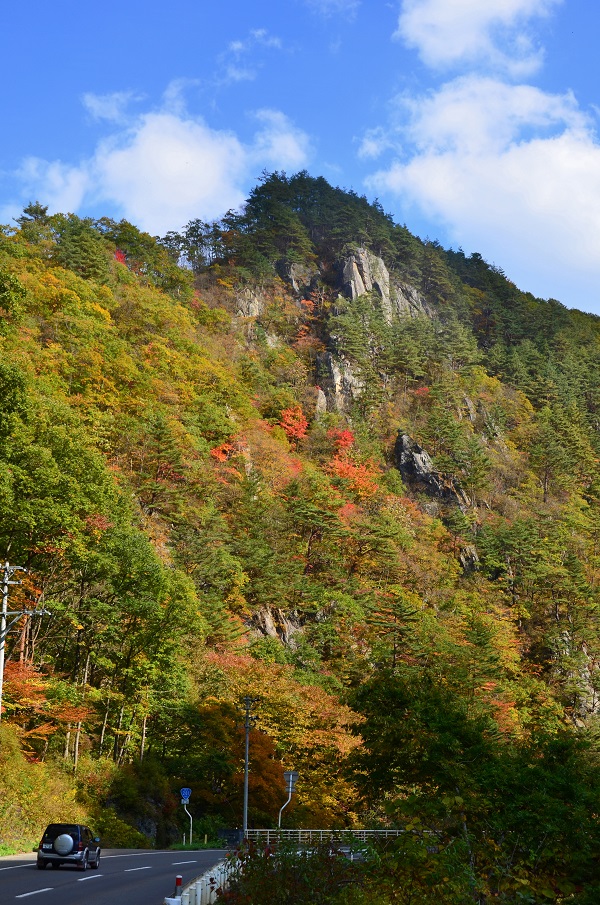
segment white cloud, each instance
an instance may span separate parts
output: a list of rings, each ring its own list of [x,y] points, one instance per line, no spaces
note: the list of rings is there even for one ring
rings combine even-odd
[[[201,121],[177,116],[167,112],[145,114],[129,133],[104,141],[98,149],[92,165],[97,195],[116,204],[123,210],[124,216],[151,233],[159,233],[167,228],[178,228],[194,215],[208,219],[221,215],[227,208],[238,205],[243,199],[242,182],[245,171],[247,154],[238,138],[232,133],[212,130]]]
[[[245,81],[251,81],[256,78],[261,65],[258,55],[259,50],[272,49],[281,50],[283,45],[280,39],[276,36],[272,35],[264,28],[251,29],[245,38],[232,41],[228,46],[226,52],[220,55],[219,60],[221,70],[216,82],[220,85]]]
[[[127,128],[116,131],[99,144],[93,156],[77,165],[29,158],[15,175],[23,201],[38,199],[52,211],[77,212],[92,205],[101,209],[109,204],[123,216],[153,234],[163,234],[170,229],[178,229],[194,216],[210,220],[241,204],[260,169],[300,168],[307,163],[310,147],[308,136],[277,110],[261,110],[254,114],[258,127],[250,141],[244,143],[233,131],[214,130],[200,118],[179,112],[177,103],[166,108],[139,116]],[[6,212],[15,209],[8,204]]]
[[[126,115],[127,109],[131,102],[140,99],[131,92],[115,92],[110,94],[100,95],[89,93],[85,93],[82,99],[84,106],[95,120],[105,120],[111,122],[123,122]]]
[[[81,166],[71,166],[60,161],[46,161],[39,158],[29,157],[24,160],[15,176],[21,187],[21,196],[29,201],[40,200],[49,207],[51,211],[76,212],[84,198],[90,182],[88,168],[85,164]]]
[[[544,297],[552,296],[576,306],[581,295],[586,295],[586,305],[600,278],[600,148],[590,120],[582,114],[571,94],[551,95],[530,86],[511,86],[498,81],[471,76],[451,82],[427,98],[403,103],[408,116],[404,123],[405,135],[412,144],[412,154],[371,176],[370,185],[378,191],[391,191],[438,222],[446,224],[453,241],[499,263],[518,285]]]
[[[361,140],[357,151],[359,159],[374,159],[380,156],[387,150],[396,147],[397,143],[394,141],[390,132],[382,127],[376,127],[366,131]]]
[[[548,14],[561,0],[403,0],[396,37],[400,38],[409,46],[417,49],[424,63],[434,68],[439,68],[468,63],[483,63],[485,67],[503,70],[515,77],[521,77],[536,71],[543,56],[526,30],[526,19]]]
[[[288,118],[278,110],[262,109],[255,114],[258,121],[263,124],[263,128],[256,134],[250,154],[252,158],[266,166],[272,166],[277,169],[297,169],[305,165],[310,154],[310,142],[306,133],[294,126]]]

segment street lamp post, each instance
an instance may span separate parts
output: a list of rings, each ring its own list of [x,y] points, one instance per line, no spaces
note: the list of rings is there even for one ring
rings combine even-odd
[[[244,724],[245,734],[244,782],[243,799],[243,838],[247,838],[248,822],[248,799],[249,777],[249,742],[250,730],[254,721],[251,715],[251,709],[253,704],[258,699],[246,696],[244,700],[245,712],[245,720]]]
[[[288,798],[280,810],[278,818],[278,828],[281,828],[282,815],[283,811],[290,802],[295,789],[295,786],[299,777],[299,773],[296,771],[284,771],[284,777],[286,784],[288,794]]]

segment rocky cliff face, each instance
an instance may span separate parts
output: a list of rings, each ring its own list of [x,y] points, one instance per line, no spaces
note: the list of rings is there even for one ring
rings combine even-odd
[[[295,647],[294,636],[302,632],[302,628],[297,620],[294,620],[290,614],[285,614],[281,609],[264,606],[257,611],[250,621],[249,626],[255,637],[265,637],[278,638],[289,647]]]
[[[259,290],[248,288],[243,288],[236,294],[236,308],[235,312],[236,316],[246,318],[255,318],[260,316],[263,312],[265,308],[265,300],[263,294]]]
[[[449,476],[436,471],[428,453],[422,448],[406,433],[399,431],[395,446],[395,456],[396,466],[400,471],[403,479],[409,484],[417,485],[430,496],[440,501],[456,505],[464,511],[471,505],[470,499],[458,484]]]
[[[320,271],[316,266],[312,266],[295,263],[290,263],[286,261],[282,261],[277,264],[276,270],[278,274],[283,281],[289,284],[296,293],[305,293],[311,289],[320,278]]]
[[[321,373],[325,376],[320,378],[323,385],[322,389],[326,403],[326,410],[341,412],[345,411],[352,402],[360,398],[365,388],[365,382],[359,376],[354,373],[350,362],[340,356],[336,356],[329,351],[319,356],[318,362]]]
[[[384,318],[389,325],[398,317],[435,316],[433,311],[415,287],[392,278],[383,259],[360,247],[339,261],[334,269],[338,276],[337,283],[340,294],[353,299],[365,294],[375,292],[379,297]],[[361,396],[365,388],[365,382],[354,371],[351,362],[336,354],[331,350],[318,357],[322,385],[317,403],[319,412],[332,411],[347,411],[350,405]],[[313,290],[323,276],[317,265],[306,265],[282,261],[276,266],[279,277],[291,287],[299,302]],[[236,316],[244,318],[258,318],[263,314],[266,306],[266,298],[259,288],[246,288],[240,290],[236,297]]]
[[[383,314],[387,322],[391,323],[395,316],[407,316],[425,315],[431,317],[433,313],[415,287],[398,281],[392,282],[384,260],[365,249],[358,249],[344,260],[341,265],[341,275],[342,291],[352,299],[374,290],[380,295]]]

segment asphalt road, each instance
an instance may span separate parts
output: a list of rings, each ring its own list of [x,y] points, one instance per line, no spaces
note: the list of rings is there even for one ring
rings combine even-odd
[[[176,874],[182,874],[184,885],[216,864],[226,853],[220,850],[182,852],[166,851],[103,851],[99,869],[83,872],[73,867],[63,866],[56,871],[49,867],[42,871],[37,870],[34,854],[0,859],[0,905],[124,905],[162,905],[165,896],[173,895]]]

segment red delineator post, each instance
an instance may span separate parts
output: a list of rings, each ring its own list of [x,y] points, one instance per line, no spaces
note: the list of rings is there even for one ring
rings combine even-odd
[[[174,897],[181,897],[182,893],[182,875],[176,875]]]

